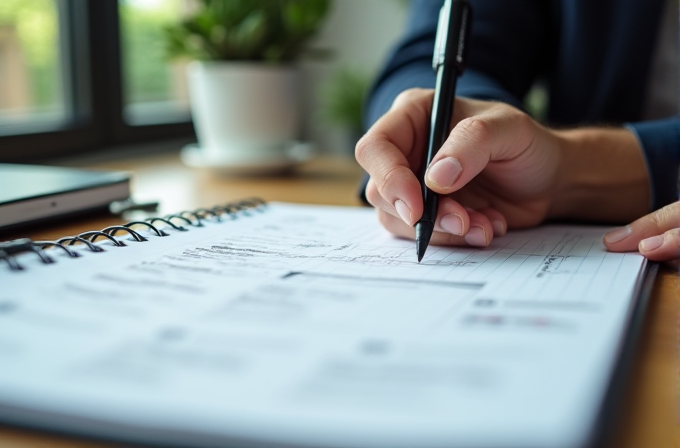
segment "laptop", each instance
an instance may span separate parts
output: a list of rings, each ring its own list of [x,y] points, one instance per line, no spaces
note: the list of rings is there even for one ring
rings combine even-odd
[[[107,211],[111,202],[128,200],[130,196],[130,173],[117,171],[102,171],[51,166],[12,164],[0,164],[0,231],[75,215],[99,211]]]

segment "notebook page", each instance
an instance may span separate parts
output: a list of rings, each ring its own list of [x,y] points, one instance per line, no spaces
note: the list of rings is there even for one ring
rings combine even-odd
[[[56,264],[42,265],[31,253],[19,260],[27,269],[17,274],[0,268],[0,420],[13,421],[30,416],[32,422],[82,432],[167,443],[214,444],[249,441],[306,446],[485,447],[579,447],[587,438],[606,387],[645,262],[639,254],[607,254],[600,240],[606,228],[554,226],[509,233],[484,249],[430,247],[422,263],[416,261],[414,242],[393,238],[380,227],[371,209],[274,204],[247,217],[181,232],[118,248],[102,242],[107,251],[71,259],[53,251]]]

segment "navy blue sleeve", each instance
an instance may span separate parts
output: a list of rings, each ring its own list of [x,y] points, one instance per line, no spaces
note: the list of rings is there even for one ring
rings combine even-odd
[[[523,99],[538,75],[544,71],[551,58],[547,49],[551,39],[549,27],[551,10],[550,2],[531,0],[500,1],[496,0],[470,0],[473,11],[473,20],[467,66],[457,85],[457,95],[473,98],[503,101],[521,109]],[[365,112],[365,124],[366,130],[383,114],[388,110],[396,96],[401,92],[411,87],[434,88],[435,74],[432,68],[432,59],[438,15],[443,0],[416,0],[411,3],[405,37],[390,56],[385,67],[376,80]]]
[[[636,135],[643,149],[651,184],[652,204],[651,209],[655,210],[678,200],[678,174],[680,162],[680,116],[661,120],[635,123],[627,125]]]

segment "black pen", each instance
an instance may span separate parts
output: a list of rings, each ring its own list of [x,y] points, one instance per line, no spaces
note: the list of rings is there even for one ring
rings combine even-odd
[[[436,154],[447,138],[453,113],[453,108],[457,79],[464,69],[472,12],[470,4],[465,0],[446,0],[440,11],[436,36],[433,60],[433,67],[437,74],[435,90],[431,113],[428,149],[423,158],[420,177],[424,206],[423,216],[415,223],[416,246],[418,262],[421,261],[429,244],[433,232],[438,209],[438,194],[429,189],[425,184],[425,172]]]

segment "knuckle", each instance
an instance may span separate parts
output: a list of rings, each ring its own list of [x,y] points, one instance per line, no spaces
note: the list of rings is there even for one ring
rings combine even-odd
[[[399,181],[401,170],[399,166],[391,166],[386,168],[382,174],[381,179],[381,183],[382,188],[379,187],[379,190],[387,189],[391,189],[390,185],[399,185],[400,181]]]
[[[390,166],[379,172],[375,173],[371,173],[371,178],[366,189],[366,197],[369,203],[379,208],[383,201],[390,203],[393,201],[389,198],[392,196],[389,192],[394,192],[400,183],[401,173],[401,167],[397,166]]]
[[[657,228],[667,228],[680,225],[680,202],[675,202],[655,211],[650,215],[651,223]]]
[[[392,107],[397,107],[406,104],[411,103],[422,97],[429,90],[422,88],[410,88],[401,92],[396,96],[394,101]]]
[[[360,163],[365,162],[369,153],[370,153],[370,149],[372,145],[371,138],[368,134],[364,134],[357,143],[355,147],[355,156],[356,160]]]
[[[527,134],[532,131],[534,126],[534,122],[532,118],[527,114],[517,109],[511,108],[513,112],[511,112],[513,121],[518,128],[523,134]]]
[[[680,227],[680,201],[677,201],[668,205],[661,210],[667,210],[668,216],[668,220],[671,225],[675,227]]]
[[[662,212],[663,208],[654,212],[650,215],[650,219],[651,223],[654,227],[658,229],[658,228],[662,227],[664,219],[663,214],[664,216],[663,210]]]
[[[455,129],[459,137],[466,139],[471,143],[478,144],[486,142],[490,137],[490,125],[480,117],[470,117],[461,120]]]

